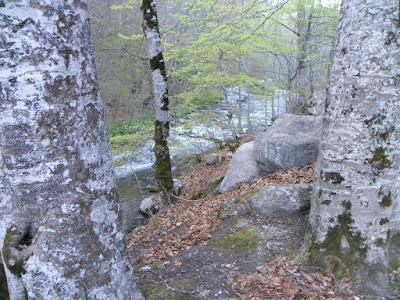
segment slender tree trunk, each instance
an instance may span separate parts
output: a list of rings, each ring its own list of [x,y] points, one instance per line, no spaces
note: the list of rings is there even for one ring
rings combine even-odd
[[[165,205],[169,204],[171,195],[173,191],[173,181],[171,167],[171,162],[168,143],[170,124],[169,102],[168,95],[166,69],[162,51],[158,20],[156,6],[157,0],[143,0],[142,8],[143,14],[143,29],[147,44],[147,51],[152,73],[152,79],[154,95],[154,105],[156,117],[155,126],[155,141],[154,150],[156,158],[155,167],[155,176],[162,191],[162,198]]]
[[[90,38],[90,26],[85,1],[45,0],[39,1],[17,0],[1,2],[0,13],[0,64],[2,68],[0,76],[0,248],[11,299],[119,299],[143,299],[135,286],[127,256],[111,162],[104,120],[103,104],[99,96]]]
[[[398,0],[347,0],[342,2],[341,16],[329,90],[320,155],[316,172],[317,179],[316,186],[317,197],[312,204],[310,219],[312,229],[310,255],[313,261],[326,267],[340,276],[345,276],[355,279],[359,292],[383,297],[389,288],[389,278],[390,266],[398,266],[400,262],[400,140],[400,51],[399,4]]]
[[[242,92],[241,87],[239,87],[238,94],[238,130],[239,134],[241,134],[243,133],[242,118]]]
[[[275,90],[271,98],[271,121],[275,120],[275,100],[276,92]],[[273,79],[274,77],[275,82],[278,82],[279,78],[277,81],[276,74],[276,57],[277,56],[273,55],[273,70],[274,74]],[[267,76],[266,78],[268,78]]]
[[[306,7],[304,2],[300,1],[297,6],[298,6],[297,27],[297,31],[299,35],[297,41],[298,54],[297,57],[296,79],[295,83],[296,87],[296,100],[292,104],[290,108],[291,112],[299,112],[304,113],[307,109],[306,105],[307,100],[310,96],[310,86],[308,74],[309,70],[307,64],[307,56],[308,52],[307,50],[311,33],[313,7],[311,7],[310,15],[307,15]]]

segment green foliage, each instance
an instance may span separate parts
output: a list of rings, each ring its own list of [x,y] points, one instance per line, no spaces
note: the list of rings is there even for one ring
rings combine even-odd
[[[151,133],[154,129],[154,122],[152,114],[145,114],[147,115],[138,116],[131,120],[127,121],[122,121],[114,122],[108,126],[108,132],[111,137],[134,134],[147,134]]]
[[[172,114],[179,118],[220,101],[228,91],[239,88],[266,98],[273,96],[276,90],[283,90],[295,95],[299,91],[289,79],[295,76],[296,58],[299,54],[297,26],[306,24],[308,15],[313,17],[312,35],[306,62],[315,64],[314,72],[316,88],[325,88],[326,80],[326,71],[330,64],[329,54],[333,43],[338,15],[338,5],[323,5],[320,0],[293,0],[272,4],[267,1],[250,0],[244,1],[229,0],[225,1],[205,0],[172,0],[158,3],[159,19],[167,71]],[[142,27],[141,0],[128,0],[123,2],[115,0],[88,0],[92,14],[93,39],[101,93],[107,105],[107,118],[109,125],[109,132],[113,145],[122,144],[131,145],[136,133],[146,135],[153,133],[154,125],[146,119],[152,111],[152,101],[150,68],[146,56]],[[305,10],[305,17],[299,16],[299,7]],[[121,135],[132,135],[124,138],[113,138]],[[143,114],[147,115],[145,120],[137,117]]]
[[[142,144],[151,137],[154,130],[154,122],[152,114],[145,114],[147,115],[137,116],[135,119],[127,121],[120,121],[112,123],[108,127],[108,131],[110,139],[110,145],[112,150],[122,152],[130,151],[136,147]]]
[[[184,117],[192,113],[197,111],[202,108],[209,107],[209,106],[218,102],[223,99],[223,95],[221,91],[215,90],[208,90],[202,89],[204,90],[198,91],[187,92],[181,93],[178,97],[178,108],[176,111],[176,117]]]
[[[110,145],[112,150],[119,151],[128,151],[135,148],[137,146],[143,141],[143,136],[139,133],[135,133],[137,134],[131,134],[119,135],[111,137],[110,138]]]

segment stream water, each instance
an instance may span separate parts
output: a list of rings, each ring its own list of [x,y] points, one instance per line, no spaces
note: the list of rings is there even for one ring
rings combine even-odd
[[[169,143],[172,161],[180,157],[207,152],[219,147],[218,141],[223,141],[225,137],[232,134],[232,127],[238,133],[254,133],[261,132],[272,123],[272,116],[278,116],[286,111],[286,98],[284,94],[274,100],[274,108],[270,98],[264,98],[260,96],[242,92],[246,101],[238,102],[238,93],[231,91],[227,96],[226,100],[209,109],[194,113],[181,120],[174,120],[171,127]],[[122,165],[115,166],[115,173],[122,206],[124,225],[124,229],[127,233],[134,228],[143,224],[145,220],[138,212],[138,208],[143,197],[149,196],[145,188],[149,185],[155,185],[154,179],[152,175],[152,166],[154,162],[151,137],[141,145],[130,153],[113,153],[113,162],[124,161]],[[230,127],[229,125],[229,115],[232,115]]]

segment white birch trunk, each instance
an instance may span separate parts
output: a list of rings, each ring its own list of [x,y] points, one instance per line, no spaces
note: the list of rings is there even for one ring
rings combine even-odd
[[[173,196],[173,180],[171,166],[171,160],[169,150],[168,141],[170,125],[169,101],[168,97],[167,80],[165,63],[162,50],[157,13],[157,0],[143,0],[142,4],[143,16],[143,29],[147,44],[147,51],[152,73],[152,78],[154,98],[154,107],[156,116],[155,127],[155,139],[154,150],[156,159],[155,166],[155,176],[162,191],[162,198],[164,205],[169,205],[171,200],[175,200]]]
[[[136,287],[127,257],[116,192],[104,120],[103,104],[99,96],[90,39],[90,25],[85,2],[80,0],[17,0],[13,1],[0,1],[0,64],[1,68],[0,79],[0,248],[6,271],[11,299],[128,299],[143,299]]]
[[[389,279],[390,265],[400,264],[400,99],[400,47],[399,2],[395,0],[347,0],[342,2],[341,16],[328,96],[327,110],[325,116],[320,155],[316,172],[316,198],[312,205],[310,220],[312,229],[310,254],[312,259],[340,275],[353,278],[360,293],[381,296],[389,292]]]

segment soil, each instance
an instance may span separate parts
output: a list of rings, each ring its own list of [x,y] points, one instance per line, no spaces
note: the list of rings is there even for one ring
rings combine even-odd
[[[198,164],[183,174],[181,179],[184,184],[184,191],[180,203],[174,205],[151,219],[148,224],[134,231],[128,241],[132,262],[136,271],[139,286],[145,298],[151,300],[166,299],[295,299],[290,296],[281,298],[262,296],[258,298],[245,291],[238,291],[238,285],[232,284],[232,278],[239,278],[240,274],[256,273],[264,264],[279,258],[302,260],[301,247],[306,229],[308,215],[305,213],[283,219],[262,217],[251,211],[248,199],[268,183],[310,183],[313,179],[313,166],[282,171],[242,185],[224,194],[217,194],[216,189],[229,164],[230,156],[226,151],[220,151],[221,159],[216,166],[206,166],[204,162]],[[296,299],[328,299],[327,298],[305,298]],[[354,299],[345,297],[336,299]]]

